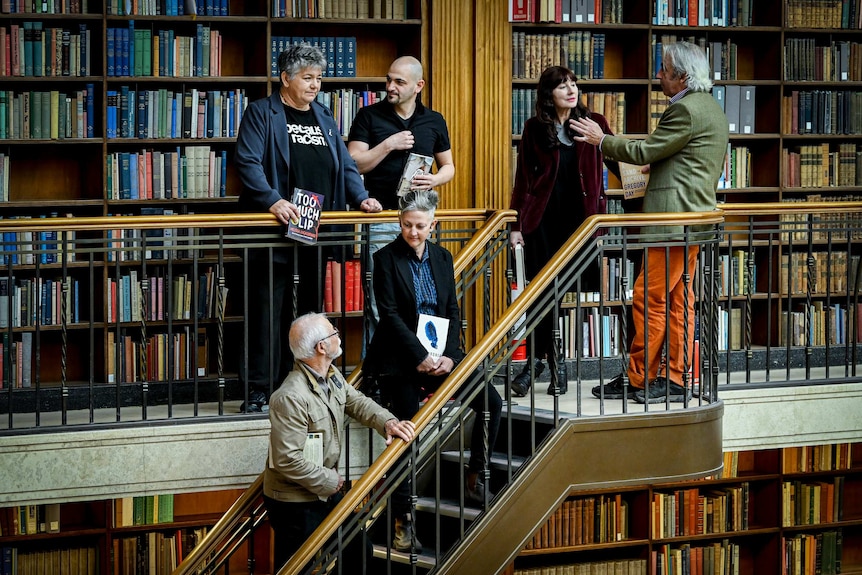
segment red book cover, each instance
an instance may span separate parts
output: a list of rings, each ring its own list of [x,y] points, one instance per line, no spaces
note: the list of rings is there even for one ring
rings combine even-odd
[[[364,301],[362,281],[362,273],[360,261],[354,261],[353,271],[354,279],[354,302],[356,311],[364,311]]]
[[[324,312],[333,312],[333,266],[334,262],[332,260],[328,260],[326,264],[324,287]]]
[[[533,22],[533,12],[532,8],[533,0],[509,0],[509,22]]]
[[[688,26],[698,26],[698,0],[688,0]]]
[[[354,276],[353,274],[354,260],[348,260],[344,262],[344,293],[345,305],[344,307],[345,311],[350,312],[355,311],[354,292]]]
[[[332,271],[332,300],[333,312],[338,313],[342,312],[343,290],[343,264],[340,262],[333,262]]]
[[[318,193],[294,187],[292,202],[299,208],[300,216],[295,220],[291,220],[284,230],[284,237],[308,244],[316,244],[318,237],[318,232],[324,197]]]
[[[554,10],[553,21],[556,23],[562,23],[562,0],[555,0],[554,6]]]

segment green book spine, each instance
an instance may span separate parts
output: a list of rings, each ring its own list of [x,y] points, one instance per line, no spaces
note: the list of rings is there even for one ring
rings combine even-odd
[[[145,497],[141,496],[136,496],[133,500],[133,525],[145,525]]]

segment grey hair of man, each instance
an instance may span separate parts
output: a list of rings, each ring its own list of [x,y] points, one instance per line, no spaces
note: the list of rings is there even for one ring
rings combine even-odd
[[[687,88],[694,92],[709,92],[713,85],[710,75],[710,67],[705,54],[698,45],[684,41],[678,41],[666,45],[663,50],[663,63],[671,65],[675,76],[680,77],[685,74]]]
[[[316,68],[321,70],[325,70],[327,66],[326,58],[321,50],[307,43],[302,43],[293,46],[282,52],[278,58],[278,64],[279,74],[286,73],[288,79],[292,79],[302,70],[308,68]]]
[[[420,211],[429,214],[432,220],[434,217],[435,211],[439,202],[439,196],[437,192],[433,190],[411,190],[399,199],[399,209],[401,213]]]
[[[309,359],[315,355],[317,343],[331,335],[332,326],[324,314],[315,312],[309,312],[297,318],[292,322],[289,334],[289,346],[296,360]]]

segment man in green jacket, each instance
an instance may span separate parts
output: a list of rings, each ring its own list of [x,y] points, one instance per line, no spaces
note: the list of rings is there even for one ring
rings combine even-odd
[[[588,119],[572,120],[571,125],[582,135],[578,140],[599,146],[606,158],[638,165],[650,166],[650,178],[643,200],[643,212],[703,212],[715,209],[717,184],[723,169],[729,130],[726,116],[710,93],[712,85],[709,66],[704,53],[697,45],[686,42],[675,42],[664,47],[662,66],[658,74],[663,93],[671,99],[655,130],[644,141],[605,135],[595,123]],[[632,398],[640,402],[684,401],[691,390],[684,387],[684,376],[692,362],[695,315],[693,284],[682,280],[694,274],[699,247],[685,242],[683,226],[644,226],[641,231],[647,241],[663,240],[680,241],[678,246],[647,248],[643,265],[634,285],[632,309],[635,334],[631,347],[627,376],[631,386],[627,388],[624,373],[592,391],[593,395],[607,399]],[[689,240],[705,239],[708,229],[696,226],[689,228]],[[666,340],[668,344],[666,372],[658,378],[662,347]],[[648,312],[647,330],[644,334],[644,315]]]

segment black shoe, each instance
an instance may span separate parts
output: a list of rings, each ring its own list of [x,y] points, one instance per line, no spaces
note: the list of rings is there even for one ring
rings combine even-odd
[[[531,383],[530,374],[530,365],[528,361],[525,365],[520,374],[514,377],[510,383],[510,389],[514,397],[525,397],[529,391]],[[533,369],[535,378],[538,378],[545,368],[544,365],[540,359],[535,359]]]
[[[596,398],[601,398],[603,393],[604,399],[616,400],[617,399],[623,399],[624,395],[623,388],[623,375],[621,374],[611,380],[608,384],[604,385],[604,389],[602,393],[602,386],[594,386],[591,391]],[[628,399],[634,399],[636,394],[639,390],[629,385],[626,392],[625,396]]]
[[[554,395],[558,385],[559,389],[559,395],[567,394],[568,388],[568,380],[567,365],[565,360],[562,360],[556,371],[556,383],[552,373],[552,380],[546,392],[549,395]]]
[[[240,407],[240,413],[256,413],[268,411],[268,400],[266,395],[263,391],[257,390],[251,390],[249,393],[248,405],[244,401]]]
[[[635,396],[635,400],[639,403],[646,403],[648,398],[648,403],[664,403],[666,400],[672,403],[679,403],[684,402],[686,397],[690,400],[692,397],[691,391],[684,388],[680,385],[670,381],[664,377],[658,377],[650,382],[646,390],[638,390]]]

